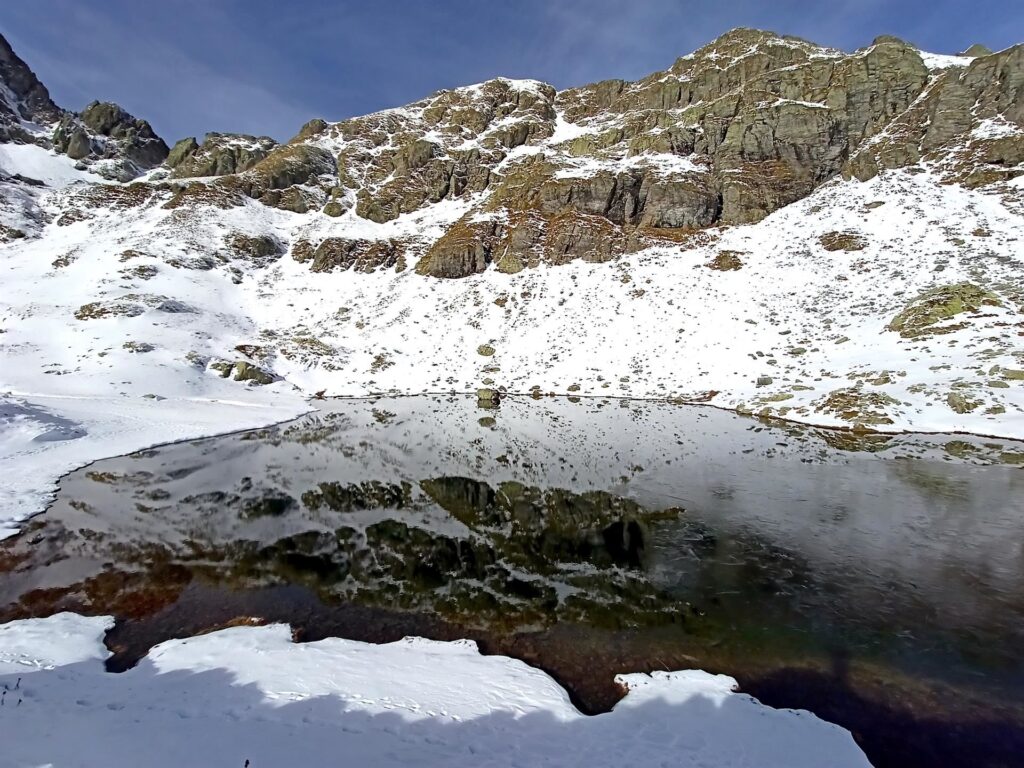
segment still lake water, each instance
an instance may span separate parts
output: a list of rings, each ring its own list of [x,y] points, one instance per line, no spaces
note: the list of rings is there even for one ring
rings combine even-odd
[[[506,653],[542,667],[562,682],[585,712],[608,709],[621,694],[612,680],[616,672],[697,667],[733,675],[744,689],[773,706],[804,708],[850,729],[876,766],[1024,766],[1024,443],[953,435],[864,436],[756,420],[713,409],[637,401],[511,398],[485,410],[472,398],[439,396],[326,402],[320,412],[278,427],[162,447],[94,464],[65,477],[55,504],[0,547],[0,620],[74,610],[119,618],[108,638],[112,671],[129,667],[155,643],[246,619],[288,621],[301,641],[332,635],[383,642],[415,633],[442,639],[472,636],[486,652]]]

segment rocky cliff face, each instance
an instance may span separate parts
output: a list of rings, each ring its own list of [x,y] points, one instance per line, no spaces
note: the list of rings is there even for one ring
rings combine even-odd
[[[950,179],[977,186],[1016,178],[1024,161],[1024,46],[1001,52],[926,61],[919,50],[896,38],[880,37],[868,48],[849,54],[769,32],[739,28],[638,82],[612,80],[559,92],[542,82],[498,80],[436,94],[409,106],[335,123],[313,119],[286,145],[269,138],[215,133],[179,141],[171,152],[148,125],[115,105],[93,102],[79,115],[62,111],[5,41],[0,48],[0,72],[10,91],[0,110],[6,116],[8,140],[51,141],[54,149],[111,179],[127,181],[166,161],[164,178],[202,180],[171,186],[197,200],[219,199],[241,205],[239,194],[280,209],[385,223],[446,200],[469,200],[471,208],[428,248],[413,249],[418,273],[438,277],[463,277],[493,267],[506,272],[572,260],[601,261],[713,226],[751,223],[805,196],[839,174],[865,180],[884,170],[934,160]],[[50,136],[19,134],[19,120],[53,127]],[[359,254],[376,248],[356,241],[343,247]]]
[[[866,180],[883,170],[936,160],[949,179],[982,186],[1021,174],[1024,47],[972,57],[932,57],[895,38],[881,37],[865,49],[850,54],[763,31],[740,28],[638,82],[607,81],[560,92],[542,82],[499,80],[439,93],[406,107],[335,123],[313,119],[287,144],[278,146],[272,139],[221,134],[180,141],[166,161],[172,179],[203,179],[183,186],[194,200],[241,200],[237,193],[285,210],[385,223],[446,200],[470,202],[469,210],[433,243],[404,243],[405,261],[423,275],[453,279],[493,268],[506,272],[578,259],[600,262],[653,245],[676,242],[698,229],[755,222],[840,175]],[[56,130],[55,146],[74,157],[96,152],[96,136],[122,136],[117,152],[140,168],[151,167],[165,151],[146,126],[127,117],[89,121],[93,113],[114,108],[92,104],[79,119],[65,119]],[[355,242],[345,247],[362,254],[372,247]],[[132,174],[122,166],[114,175],[122,179]]]
[[[1024,161],[1024,139],[1020,133],[1024,122],[1024,46],[1019,45],[1003,51],[975,57],[967,67],[951,66],[940,72],[919,94],[914,103],[885,126],[873,140],[855,148],[845,169],[861,180],[870,179],[881,170],[908,167],[924,161],[938,166],[946,179],[975,187],[1013,179],[1021,174]]]
[[[620,394],[687,395],[797,418],[871,426],[912,423],[932,405],[994,419],[1018,405],[1019,379],[998,372],[1024,368],[1016,352],[1024,307],[1018,234],[1024,208],[1024,45],[994,53],[976,45],[958,57],[929,54],[889,36],[851,54],[765,31],[738,29],[636,82],[612,80],[560,91],[542,82],[502,79],[440,92],[407,106],[333,123],[314,118],[289,141],[214,132],[167,147],[148,124],[112,104],[92,103],[80,115],[61,110],[10,47],[0,46],[0,168],[0,236],[27,286],[67,284],[67,316],[96,330],[76,335],[91,353],[107,344],[104,328],[136,328],[104,365],[148,366],[165,349],[161,364],[202,390],[223,372],[262,370],[256,380],[355,392],[537,385],[547,391],[611,390]],[[878,363],[874,337],[896,338],[892,320],[921,303],[941,330],[900,340]],[[903,382],[906,372],[935,357],[934,336],[947,334],[954,358]],[[182,351],[145,336],[153,326],[172,328]],[[12,332],[5,347],[32,356],[39,343]],[[35,307],[10,304],[7,317],[35,316]],[[990,297],[983,307],[956,298],[966,294]],[[845,380],[816,395],[830,376]],[[966,396],[963,388],[986,387],[984,395]]]

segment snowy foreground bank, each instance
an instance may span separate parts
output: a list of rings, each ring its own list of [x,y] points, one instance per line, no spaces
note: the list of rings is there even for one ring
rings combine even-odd
[[[506,657],[481,656],[472,642],[441,643],[414,638],[382,646],[336,639],[304,644],[292,643],[288,626],[238,627],[158,646],[135,669],[119,675],[104,672],[102,637],[111,620],[60,614],[49,619],[20,621],[0,626],[0,688],[7,687],[0,713],[0,764],[7,766],[244,766],[324,765],[397,766],[578,765],[592,767],[638,765],[783,767],[869,765],[848,732],[805,712],[767,708],[748,696],[732,692],[733,679],[695,671],[620,676],[629,693],[611,713],[590,718],[577,712],[560,686],[542,672]]]

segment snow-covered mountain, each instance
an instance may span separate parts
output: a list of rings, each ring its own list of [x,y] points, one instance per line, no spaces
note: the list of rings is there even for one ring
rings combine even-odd
[[[146,123],[115,105],[92,103],[80,115],[61,109],[5,41],[0,46],[0,392],[9,391],[7,419],[28,434],[50,434],[25,408],[38,395],[78,398],[74,417],[66,400],[49,408],[80,425],[82,398],[107,398],[106,414],[151,406],[151,399],[273,404],[296,413],[310,392],[349,395],[503,388],[515,392],[678,399],[814,423],[863,429],[963,430],[1009,437],[1024,433],[1024,45],[993,53],[976,45],[961,57],[930,54],[889,36],[851,54],[763,31],[739,28],[638,82],[608,81],[562,91],[540,82],[500,79],[434,94],[409,106],[335,123],[312,119],[291,141],[216,133],[166,146]],[[65,467],[112,451],[109,442],[63,462]],[[150,430],[150,442],[184,434]]]

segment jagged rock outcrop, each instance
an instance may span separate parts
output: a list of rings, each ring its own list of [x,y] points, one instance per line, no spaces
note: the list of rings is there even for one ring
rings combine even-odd
[[[343,187],[356,190],[356,214],[381,223],[446,198],[455,198],[484,191],[490,182],[493,167],[502,161],[509,150],[550,136],[554,129],[556,92],[551,86],[533,81],[497,79],[479,85],[445,91],[404,108],[345,121],[334,126],[318,125],[314,141],[339,145],[338,163]],[[299,136],[308,136],[313,129],[307,126]]]
[[[314,247],[309,241],[299,241],[293,250],[293,258],[300,262],[311,262],[310,270],[314,273],[353,270],[357,272],[370,273],[380,269],[393,268],[400,271],[405,267],[405,245],[397,239],[377,240],[355,239],[336,237],[327,237]]]
[[[39,145],[67,155],[95,173],[115,181],[130,181],[142,173],[163,163],[168,154],[168,148],[147,121],[134,117],[114,103],[93,101],[79,114],[62,109],[53,102],[47,90],[27,65],[15,54],[7,40],[0,36],[0,141]]]
[[[496,223],[492,221],[467,221],[463,220],[452,226],[428,251],[417,265],[416,270],[419,274],[442,278],[459,278],[484,271],[491,260],[495,237],[498,231]]]
[[[43,125],[50,124],[60,119],[63,112],[51,99],[48,91],[28,66],[14,51],[6,39],[0,34],[0,81],[6,88],[0,89],[0,142],[14,141],[28,143],[33,141],[33,134],[23,126],[22,121]]]
[[[93,101],[78,116],[65,112],[54,130],[52,140],[54,149],[76,160],[91,160],[90,168],[99,174],[116,181],[130,181],[144,171],[160,165],[168,156],[168,146],[157,136],[148,122],[134,117],[115,103]]]
[[[232,177],[230,184],[249,196],[270,206],[302,213],[322,207],[326,201],[328,191],[334,184],[337,174],[337,165],[331,153],[319,147],[303,144],[278,146],[245,172]]]
[[[912,106],[892,121],[875,141],[866,144],[854,153],[847,167],[849,173],[861,180],[869,179],[884,169],[905,167],[923,161],[936,161],[954,180],[974,186],[1015,177],[1024,172],[1019,166],[1024,162],[1024,45],[1018,45],[1000,52],[977,57],[963,69],[949,69],[939,74]]]
[[[705,186],[722,200],[713,220],[725,223],[747,223],[802,197],[839,171],[853,147],[876,132],[913,102],[928,80],[928,72],[915,48],[895,39],[882,39],[865,51],[848,56],[797,40],[754,30],[735,30],[689,56],[678,60],[667,72],[657,73],[634,84],[612,81],[565,92],[559,97],[568,117],[586,121],[608,113],[634,116],[591,140],[588,149],[604,152],[625,142],[627,155],[654,150],[681,155],[697,155],[707,157],[711,178]],[[708,223],[697,218],[697,227]]]
[[[425,256],[417,271],[434,276],[466,276],[500,261],[511,271],[537,263],[557,263],[574,258],[604,260],[635,243],[637,227],[656,237],[658,230],[692,230],[715,225],[753,222],[802,197],[842,171],[854,150],[910,108],[929,83],[930,74],[917,49],[893,37],[880,38],[868,49],[849,55],[758,30],[735,30],[669,68],[635,83],[607,81],[556,94],[555,111],[570,124],[565,142],[556,142],[491,176],[482,210],[517,222],[514,236],[503,240],[503,228],[473,225],[475,214],[441,238]]]
[[[977,57],[990,55],[994,52],[991,49],[984,45],[975,43],[960,54],[962,56],[973,57]]]
[[[285,249],[278,239],[270,235],[251,235],[240,232],[234,232],[226,237],[226,244],[234,256],[244,259],[258,266],[264,266],[274,261],[284,253]]]
[[[166,165],[173,170],[171,176],[177,178],[223,176],[247,171],[264,159],[277,146],[277,142],[268,136],[258,137],[240,134],[229,134],[212,132],[207,134],[200,145],[194,137],[183,139],[175,144],[166,159]]]

